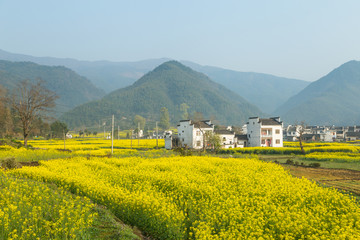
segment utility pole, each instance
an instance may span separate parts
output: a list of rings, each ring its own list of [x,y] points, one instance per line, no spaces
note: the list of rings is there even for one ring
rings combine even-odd
[[[158,123],[156,120],[156,149],[158,149]]]
[[[139,144],[140,132],[140,122],[138,122],[138,146],[139,148]]]
[[[106,139],[105,134],[105,128],[106,122],[103,123],[104,129],[104,139]]]
[[[114,132],[114,115],[112,115],[112,128],[111,143],[111,153],[113,156],[113,146]]]
[[[64,141],[64,150],[66,150],[66,135],[64,130],[63,129]]]
[[[131,150],[132,148],[132,141],[133,135],[133,131],[134,130],[130,129],[131,133]]]

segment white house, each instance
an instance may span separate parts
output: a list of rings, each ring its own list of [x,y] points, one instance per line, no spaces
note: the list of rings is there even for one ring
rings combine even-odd
[[[297,141],[297,140],[300,135],[300,133],[301,129],[300,131],[301,126],[299,125],[294,125],[296,126],[289,125],[286,129],[286,136],[287,140],[293,141]]]
[[[249,122],[247,124],[247,129],[248,147],[283,147],[283,122],[281,122],[279,117],[264,119],[257,117],[249,118]]]
[[[221,142],[222,148],[234,148],[236,145],[235,132],[234,132],[227,130],[215,130],[214,133],[218,136],[219,136]]]
[[[235,147],[242,148],[247,147],[248,140],[247,135],[248,134],[237,134],[239,135],[235,135],[235,138],[237,142]]]
[[[202,149],[203,147],[204,141],[204,137],[202,136],[208,132],[214,132],[214,126],[211,122],[210,120],[206,120],[197,122],[193,122],[192,120],[181,120],[178,126],[177,125],[178,135],[179,141],[182,147],[186,147],[196,149]]]

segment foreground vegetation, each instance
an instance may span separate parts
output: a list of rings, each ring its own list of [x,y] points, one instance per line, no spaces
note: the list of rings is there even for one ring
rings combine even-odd
[[[74,196],[62,189],[53,189],[44,184],[24,179],[19,179],[9,176],[0,170],[0,239],[85,239],[90,237],[89,230],[96,216],[93,205],[88,198],[84,197]]]
[[[353,198],[343,195],[335,190],[321,187],[305,179],[297,179],[288,174],[281,166],[271,163],[265,163],[256,159],[229,159],[210,157],[181,157],[149,159],[145,158],[91,158],[78,157],[71,159],[64,159],[42,162],[40,167],[34,168],[27,167],[14,171],[13,175],[54,183],[80,195],[87,196],[96,202],[107,206],[121,219],[140,228],[155,238],[163,239],[257,239],[261,237],[265,239],[315,239],[319,238],[330,239],[341,239],[354,238],[360,234],[360,209]]]
[[[77,138],[66,141],[66,151],[63,150],[64,144],[63,140],[33,140],[28,143],[35,148],[21,148],[17,143],[12,146],[0,145],[0,160],[4,169],[8,166],[17,167],[16,162],[39,162],[40,166],[3,171],[0,168],[0,212],[4,217],[0,219],[1,239],[110,239],[138,239],[131,229],[124,230],[123,226],[112,214],[127,223],[138,227],[147,234],[156,239],[356,239],[360,234],[360,209],[357,200],[350,195],[345,195],[333,188],[325,188],[302,177],[309,177],[323,184],[356,193],[357,171],[350,180],[348,173],[337,175],[333,172],[328,172],[332,177],[327,178],[324,171],[306,171],[313,168],[300,168],[314,162],[327,166],[333,164],[332,166],[359,167],[359,142],[350,143],[319,143],[305,144],[306,155],[296,153],[299,148],[293,143],[287,143],[285,148],[253,148],[224,150],[218,155],[180,157],[177,153],[156,148],[156,140],[123,140],[114,140],[114,154],[111,156],[111,140]],[[291,159],[292,165],[278,165],[270,162],[289,163]],[[289,169],[291,173],[300,178],[294,178],[283,166]],[[159,146],[164,147],[164,140],[159,140]],[[25,199],[18,202],[14,199]],[[24,220],[29,224],[21,224]],[[106,212],[108,208],[112,213]]]

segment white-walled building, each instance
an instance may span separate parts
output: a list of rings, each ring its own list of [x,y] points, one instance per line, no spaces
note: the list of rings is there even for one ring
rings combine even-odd
[[[215,130],[214,133],[218,136],[219,136],[221,142],[222,148],[234,148],[236,144],[235,134],[236,133],[228,130]]]
[[[281,122],[279,117],[277,117],[266,119],[262,119],[258,117],[249,118],[249,122],[247,124],[247,129],[248,147],[283,147],[283,123]]]
[[[209,132],[214,132],[214,126],[211,122],[210,120],[206,120],[197,122],[195,123],[191,120],[181,120],[178,126],[177,127],[179,140],[182,147],[186,147],[196,149],[203,149],[204,139],[203,137],[206,132],[211,131]]]

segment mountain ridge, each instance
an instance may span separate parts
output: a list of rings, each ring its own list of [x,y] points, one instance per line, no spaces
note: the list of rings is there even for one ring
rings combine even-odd
[[[291,122],[300,121],[305,120],[308,124],[321,125],[348,125],[359,124],[360,120],[360,114],[355,110],[360,108],[360,80],[360,61],[353,60],[345,63],[335,69],[320,79],[312,83],[296,95],[292,97],[274,112],[283,116],[283,118]]]
[[[31,62],[15,62],[0,60],[0,84],[9,89],[16,87],[16,83],[25,80],[35,81],[35,80],[40,79],[45,82],[45,87],[55,92],[59,97],[57,104],[56,110],[59,114],[69,110],[77,105],[102,97],[105,93],[101,90],[95,87],[89,80],[84,77],[80,76],[72,70],[62,66],[47,66],[41,65]]]
[[[310,83],[308,82],[295,79],[285,78],[263,73],[243,72],[208,66],[204,66],[188,61],[182,60],[181,63],[207,75],[214,81],[223,85],[245,98],[248,101],[256,105],[264,112],[271,113],[293,95],[297,93]],[[90,79],[96,86],[103,89],[108,93],[116,89],[129,86],[154,68],[171,59],[167,58],[153,59],[134,62],[88,61],[82,61],[74,59],[64,59],[44,57],[34,57],[26,55],[14,54],[0,50],[0,59],[5,58],[15,60],[19,60],[24,59],[42,64],[59,65],[63,65]],[[280,90],[281,94],[278,94]]]
[[[79,125],[88,125],[96,123],[97,119],[94,117],[98,114],[103,115],[115,113],[118,119],[122,117],[131,118],[136,115],[140,115],[152,121],[159,120],[160,109],[165,106],[168,110],[171,119],[174,124],[181,119],[180,105],[185,102],[189,107],[189,113],[202,112],[206,118],[216,115],[217,119],[224,124],[232,124],[245,122],[250,115],[262,115],[261,111],[255,106],[249,103],[244,99],[221,85],[210,80],[207,76],[202,73],[197,72],[186,66],[176,61],[169,61],[162,64],[146,74],[132,85],[121,89],[116,90],[108,94],[100,100],[90,103],[88,103],[76,108],[63,116],[63,119],[68,122],[70,126]],[[74,119],[78,112],[85,114],[87,113],[91,122],[84,122],[81,118]],[[95,109],[92,113],[88,112],[89,109]]]

